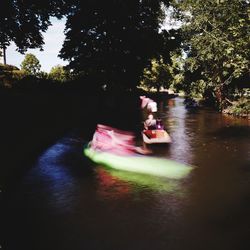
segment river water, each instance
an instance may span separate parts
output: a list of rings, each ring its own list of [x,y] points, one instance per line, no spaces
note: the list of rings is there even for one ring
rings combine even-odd
[[[41,153],[33,167],[24,175],[17,187],[8,194],[4,200],[4,241],[1,248],[13,250],[23,249],[30,250],[61,249],[59,250],[129,249],[157,249],[206,249],[210,250],[223,249],[250,249],[250,162],[249,141],[250,129],[248,121],[240,119],[233,119],[207,109],[197,110],[186,110],[181,97],[160,102],[158,116],[162,118],[167,129],[173,141],[169,146],[152,147],[155,156],[164,157],[195,166],[195,168],[187,178],[178,181],[150,176],[106,169],[101,166],[96,166],[83,157],[82,149],[88,135],[84,135],[83,131],[74,131],[58,141]]]

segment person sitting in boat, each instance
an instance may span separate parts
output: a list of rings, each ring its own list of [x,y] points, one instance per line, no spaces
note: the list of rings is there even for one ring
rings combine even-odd
[[[152,130],[156,129],[156,119],[154,119],[154,117],[151,113],[150,115],[149,113],[148,118],[144,123],[144,128],[147,130]]]
[[[157,119],[156,122],[156,129],[159,130],[164,130],[164,126],[162,120],[163,119]]]

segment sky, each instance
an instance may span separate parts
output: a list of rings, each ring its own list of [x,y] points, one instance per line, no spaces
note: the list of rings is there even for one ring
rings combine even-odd
[[[63,42],[65,38],[64,31],[66,19],[65,18],[60,20],[56,18],[51,18],[52,25],[48,29],[45,33],[43,33],[45,43],[43,47],[44,51],[40,51],[39,49],[28,49],[27,53],[32,53],[37,57],[40,62],[42,71],[49,72],[53,66],[60,65],[66,65],[68,61],[64,61],[58,57],[59,51],[61,50]],[[20,65],[23,60],[25,56],[18,52],[14,43],[11,43],[6,52],[7,64],[14,65],[20,68]]]
[[[45,43],[43,47],[43,52],[38,49],[30,49],[25,53],[32,53],[37,57],[40,62],[42,71],[49,72],[53,66],[60,65],[67,65],[67,61],[64,61],[58,57],[59,51],[61,50],[63,42],[65,38],[64,31],[66,19],[64,18],[60,20],[56,18],[51,18],[51,22],[52,24],[45,33],[43,33]],[[7,64],[14,65],[20,68],[20,65],[24,59],[25,55],[23,55],[17,51],[16,52],[16,47],[14,43],[11,43],[6,52]],[[168,17],[168,15],[164,22],[160,30],[165,29],[176,28],[180,27],[180,22],[175,22]],[[172,10],[167,10],[170,11]]]

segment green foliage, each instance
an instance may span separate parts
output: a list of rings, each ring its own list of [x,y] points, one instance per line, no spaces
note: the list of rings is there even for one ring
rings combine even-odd
[[[39,71],[39,73],[37,75],[38,78],[43,79],[44,79],[44,80],[49,78],[49,74],[48,73],[43,71]]]
[[[43,39],[42,32],[46,31],[49,25],[51,25],[49,18],[53,16],[60,18],[64,12],[64,8],[65,0],[52,0],[34,1],[12,0],[5,0],[1,1],[0,16],[0,47],[7,47],[11,41],[15,42],[19,52],[24,53],[29,48],[39,48],[42,50],[43,43]]]
[[[14,70],[13,69],[12,74],[13,79],[18,80],[20,80],[27,76],[28,75],[24,72],[26,71],[20,70]]]
[[[19,70],[18,67],[11,65],[7,65],[9,64],[3,65],[5,64],[0,63],[0,73],[5,72],[10,72],[14,70]]]
[[[65,81],[69,80],[70,73],[62,66],[61,65],[57,65],[53,67],[52,67],[50,72],[49,74],[49,78],[56,81],[63,82],[67,82]]]
[[[184,24],[182,27],[183,35],[185,39],[184,48],[185,46],[188,56],[185,65],[185,69],[189,76],[187,80],[192,88],[192,83],[200,85],[202,79],[206,84],[205,88],[212,88],[217,94],[218,101],[220,102],[226,97],[225,88],[231,84],[232,80],[239,77],[249,71],[249,64],[250,52],[249,48],[250,44],[249,34],[250,30],[249,22],[249,1],[245,0],[230,0],[218,1],[210,0],[206,1],[186,0],[175,0],[174,3],[177,10],[176,17],[180,18]],[[201,93],[205,90],[202,86]]]
[[[24,59],[22,63],[21,64],[21,69],[28,75],[38,76],[40,72],[41,66],[39,61],[36,57],[36,56],[30,53],[28,54],[26,54]]]
[[[231,106],[227,108],[224,112],[227,113],[237,116],[250,116],[250,99],[242,97],[243,98],[241,98]]]
[[[158,58],[161,53],[165,60],[169,55],[169,51],[176,46],[176,41],[171,38],[177,35],[175,31],[163,31],[159,34],[160,23],[164,21],[165,14],[163,6],[169,6],[169,0],[157,0],[153,1],[141,0],[122,1],[118,0],[103,1],[99,0],[93,1],[63,0],[26,1],[18,0],[7,0],[1,2],[0,15],[0,47],[7,47],[13,40],[17,46],[19,52],[24,53],[29,48],[42,48],[44,42],[42,32],[45,32],[50,24],[50,16],[62,17],[62,15],[66,15],[67,20],[65,33],[66,37],[60,56],[69,61],[69,68],[73,69],[75,74],[79,74],[86,79],[88,79],[101,87],[105,85],[109,88],[117,87],[129,89],[133,88],[138,84],[144,68],[149,66],[152,58]],[[36,71],[24,70],[30,74],[35,74]]]
[[[16,66],[10,65],[8,65],[0,64],[0,85],[3,86],[8,87],[12,87],[13,83],[17,80],[18,80],[22,79],[25,75],[23,71],[19,70]]]
[[[184,76],[182,75],[184,74],[183,67],[183,59],[181,53],[180,55],[180,51],[177,50],[170,53],[170,62],[168,63],[164,63],[163,58],[158,59],[160,60],[154,59],[151,62],[151,66],[147,68],[144,69],[143,76],[141,83],[142,88],[143,87],[150,88],[155,88],[159,91],[160,88],[171,88],[177,90],[179,90],[183,88],[182,84]]]
[[[182,90],[182,85],[184,78],[184,67],[183,69],[184,64],[184,60],[180,50],[178,49],[174,51],[173,50],[170,54],[171,56],[171,60],[169,64],[169,70],[172,77],[172,82],[170,86],[171,88],[176,90],[177,91]]]
[[[160,0],[150,1],[143,0],[123,1],[112,0],[108,1],[92,1],[76,2],[74,7],[69,14],[66,25],[66,39],[60,54],[61,58],[69,60],[69,67],[76,72],[81,72],[87,77],[94,79],[102,86],[106,85],[109,89],[117,86],[129,89],[134,87],[138,84],[144,68],[150,64],[151,58],[157,57],[164,41],[163,34],[159,34],[160,23],[163,19],[164,13],[161,7],[162,2],[168,3]]]
[[[164,88],[169,88],[171,81],[170,82],[171,78],[172,80],[169,66],[166,64],[164,64],[162,59],[158,60],[154,59],[151,62],[151,67],[149,68],[144,69],[143,79],[141,83],[142,85],[143,86],[149,88],[156,88],[158,92],[162,86]]]

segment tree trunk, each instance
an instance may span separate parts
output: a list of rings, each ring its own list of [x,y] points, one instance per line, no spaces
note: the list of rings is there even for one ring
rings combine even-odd
[[[222,83],[216,90],[216,97],[218,105],[218,106],[220,110],[224,108],[222,106],[225,99],[224,87]]]
[[[6,48],[7,47],[3,46],[3,64],[6,65]]]
[[[220,87],[216,89],[216,99],[219,104],[222,102],[222,97],[221,88]]]
[[[160,86],[158,85],[156,86],[157,90],[157,93],[161,92],[160,91]]]

